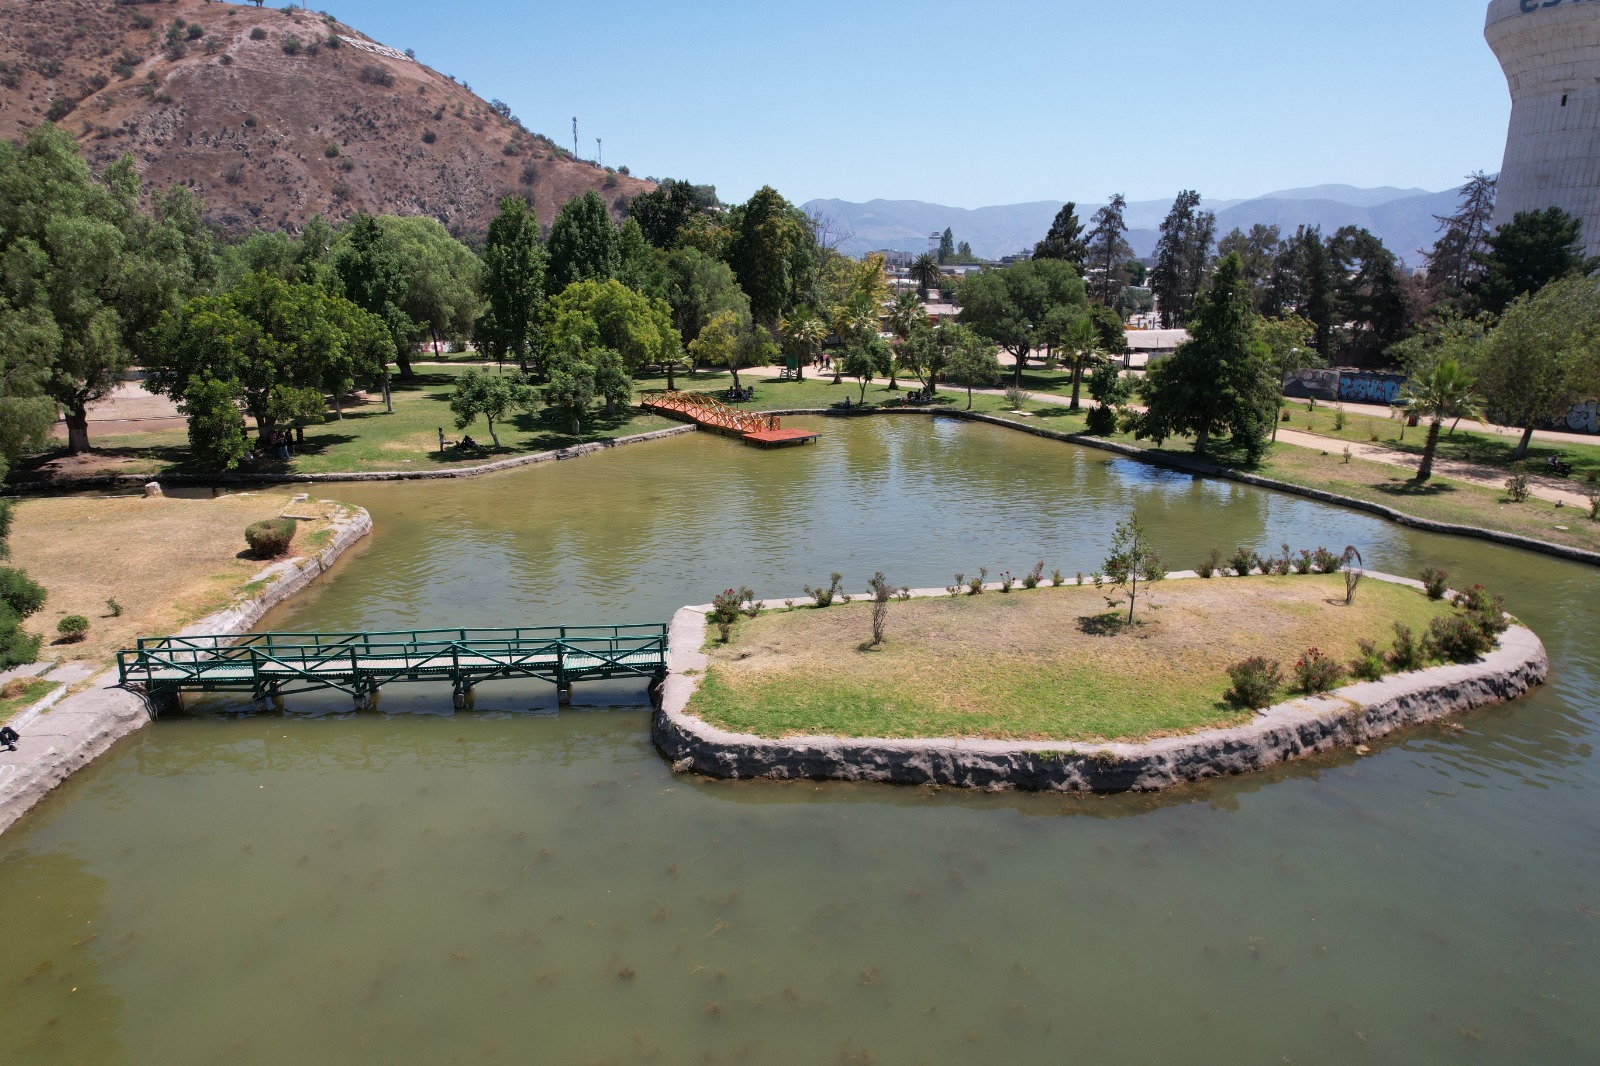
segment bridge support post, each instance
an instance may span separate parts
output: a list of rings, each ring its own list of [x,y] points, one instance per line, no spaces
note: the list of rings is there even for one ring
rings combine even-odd
[[[469,708],[473,704],[474,688],[471,684],[457,684],[453,694],[453,705],[456,710],[461,710]]]
[[[364,682],[353,695],[354,705],[357,710],[369,710],[375,708],[378,695],[378,686]]]
[[[183,706],[181,689],[175,688],[168,688],[163,687],[149,689],[144,695],[155,718],[165,715],[181,713]]]
[[[572,682],[558,683],[557,690],[557,701],[559,706],[565,706],[570,705],[572,698]]]

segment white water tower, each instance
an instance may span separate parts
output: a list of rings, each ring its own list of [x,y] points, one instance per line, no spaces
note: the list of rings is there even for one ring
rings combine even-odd
[[[1600,0],[1494,0],[1489,4],[1485,36],[1506,74],[1513,103],[1508,140],[1499,182],[1494,225],[1508,223],[1516,213],[1559,207],[1582,220],[1586,254],[1600,256]]]

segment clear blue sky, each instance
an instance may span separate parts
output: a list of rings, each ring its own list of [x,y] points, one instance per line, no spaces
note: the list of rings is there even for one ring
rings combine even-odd
[[[730,203],[769,183],[797,203],[818,197],[917,199],[964,207],[1053,199],[1099,202],[1118,190],[1133,200],[1168,198],[1186,186],[1216,200],[1326,182],[1445,189],[1473,169],[1499,170],[1509,112],[1506,84],[1481,35],[1487,0],[964,0],[659,3],[630,0],[514,3],[507,0],[337,0],[329,12],[387,45],[415,49],[421,62],[468,82],[480,96],[505,100],[530,128],[571,146],[571,116],[579,116],[582,155],[593,157],[596,136],[604,139],[604,160],[638,174],[714,183]]]

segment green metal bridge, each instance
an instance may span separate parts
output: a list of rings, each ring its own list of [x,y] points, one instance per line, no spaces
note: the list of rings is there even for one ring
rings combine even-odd
[[[258,705],[291,693],[333,688],[351,695],[358,707],[366,707],[382,686],[402,682],[451,682],[456,707],[466,706],[474,688],[485,681],[518,678],[538,679],[556,684],[560,703],[569,702],[574,682],[618,678],[664,679],[667,671],[667,637],[665,625],[571,626],[503,629],[451,629],[348,633],[256,633],[239,636],[175,636],[139,639],[135,648],[118,652],[121,684],[142,688],[158,706],[175,703],[183,691],[247,692]]]

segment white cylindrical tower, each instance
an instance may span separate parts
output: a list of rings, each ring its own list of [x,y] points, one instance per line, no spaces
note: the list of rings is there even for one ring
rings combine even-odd
[[[1495,0],[1489,5],[1485,36],[1507,75],[1513,106],[1508,139],[1499,184],[1494,222],[1497,226],[1510,221],[1516,213],[1556,206],[1581,219],[1587,255],[1600,255],[1600,0]]]

